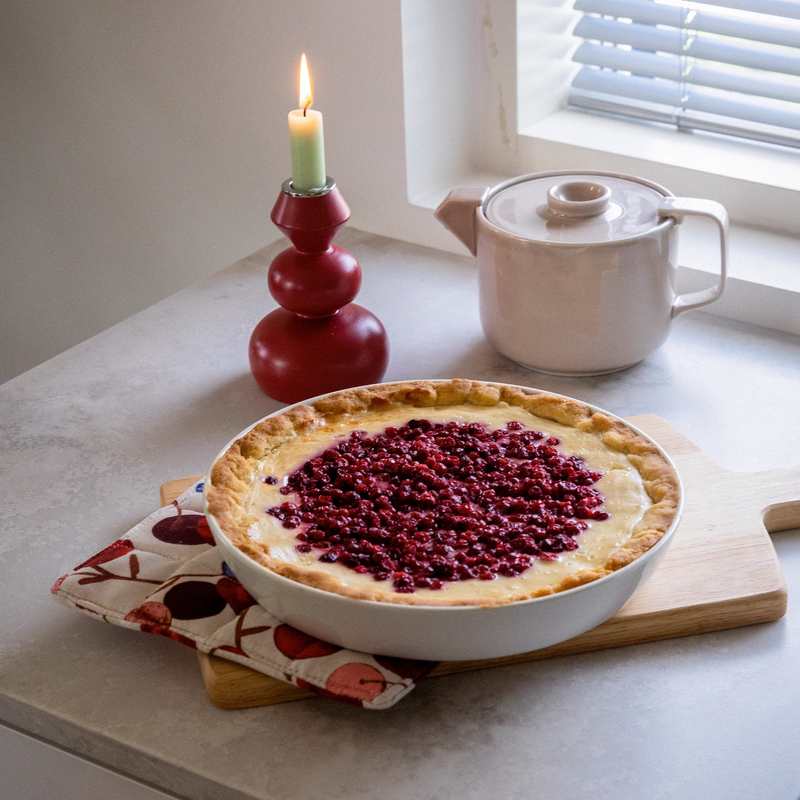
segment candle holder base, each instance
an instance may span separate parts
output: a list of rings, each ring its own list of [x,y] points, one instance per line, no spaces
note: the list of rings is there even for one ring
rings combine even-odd
[[[250,340],[249,354],[251,369],[258,384],[267,395],[282,402],[290,403],[345,388],[379,382],[384,375],[388,361],[388,350],[385,330],[377,317],[359,305],[351,303],[332,316],[312,318],[302,317],[281,307],[264,317],[254,330]]]
[[[360,289],[361,271],[356,259],[347,251],[331,244],[333,237],[350,216],[350,210],[330,178],[324,192],[303,195],[292,191],[290,182],[286,182],[271,214],[272,220],[293,243],[273,260],[269,273],[270,293],[282,307],[265,316],[254,329],[250,339],[249,356],[251,370],[260,388],[269,396],[280,401],[290,403],[333,391],[381,381],[387,367],[389,352],[387,335],[378,317],[351,301]]]

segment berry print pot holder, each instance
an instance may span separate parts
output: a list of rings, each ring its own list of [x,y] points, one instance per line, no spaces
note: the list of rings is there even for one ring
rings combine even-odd
[[[185,491],[175,502],[156,511],[119,539],[56,581],[51,590],[56,601],[103,621],[131,629],[165,636],[191,648],[231,660],[329,699],[374,710],[388,708],[404,697],[435,664],[359,653],[316,639],[278,620],[257,604],[236,578],[218,552],[202,511],[202,481]]]

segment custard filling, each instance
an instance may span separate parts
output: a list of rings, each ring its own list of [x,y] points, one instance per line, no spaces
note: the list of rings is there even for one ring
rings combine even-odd
[[[414,418],[426,420],[433,424],[454,422],[464,425],[477,422],[489,431],[507,430],[509,422],[520,423],[522,431],[535,431],[558,440],[556,451],[565,456],[578,456],[585,468],[602,475],[591,487],[603,496],[605,502],[599,507],[608,519],[583,519],[585,529],[575,536],[577,549],[560,552],[550,560],[533,556],[528,567],[514,575],[492,575],[491,580],[475,577],[437,581],[439,588],[412,586],[401,590],[411,591],[420,602],[468,601],[478,597],[491,603],[514,597],[531,596],[558,585],[569,575],[602,567],[614,552],[629,540],[633,529],[651,503],[639,473],[624,454],[607,448],[596,435],[536,416],[523,409],[502,402],[490,407],[480,407],[468,404],[412,410],[404,408],[337,418],[304,431],[274,450],[261,460],[251,482],[247,511],[257,520],[249,529],[250,538],[264,546],[271,560],[330,575],[343,586],[357,592],[397,592],[398,588],[392,575],[378,581],[373,574],[361,572],[337,562],[320,561],[325,551],[306,547],[298,534],[309,528],[308,523],[286,525],[275,515],[275,509],[289,503],[299,508],[303,499],[288,486],[292,475],[311,459],[349,439],[353,431],[361,431],[370,438],[383,433],[388,428],[400,428]]]

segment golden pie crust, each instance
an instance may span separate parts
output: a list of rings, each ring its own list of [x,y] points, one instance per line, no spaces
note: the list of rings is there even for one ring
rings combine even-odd
[[[678,510],[680,490],[678,477],[673,467],[653,443],[622,422],[571,398],[502,385],[459,379],[443,381],[417,381],[379,385],[333,393],[306,405],[296,406],[279,415],[265,419],[231,445],[213,465],[206,488],[207,508],[224,534],[240,551],[274,572],[305,585],[359,599],[414,605],[493,605],[561,592],[594,581],[629,564],[654,546],[672,525]],[[481,596],[481,581],[469,581],[475,588],[474,594],[450,599],[443,592],[399,593],[375,580],[373,585],[352,586],[314,565],[297,565],[274,557],[269,547],[253,535],[261,520],[249,510],[248,499],[263,473],[262,466],[279,449],[321,427],[350,420],[355,431],[371,413],[408,409],[411,419],[417,410],[455,406],[491,407],[501,405],[521,409],[537,417],[596,436],[602,447],[624,457],[637,472],[649,503],[630,531],[630,537],[601,564],[561,577],[556,583],[499,599]]]

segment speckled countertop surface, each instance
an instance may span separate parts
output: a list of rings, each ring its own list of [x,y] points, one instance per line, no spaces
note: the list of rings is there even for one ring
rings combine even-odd
[[[423,684],[388,712],[369,712],[317,699],[237,712],[216,710],[206,699],[194,653],[171,641],[98,623],[52,602],[48,589],[56,577],[115,539],[156,507],[158,485],[172,478],[203,472],[220,447],[241,429],[280,406],[260,393],[249,372],[245,347],[253,326],[274,305],[266,288],[266,269],[279,244],[183,291],[0,387],[0,484],[3,494],[0,545],[0,720],[187,797],[202,798],[374,798],[412,800],[460,798],[646,798],[796,800],[800,794],[800,626],[796,599],[800,594],[800,531],[773,535],[789,589],[789,614],[777,623],[443,678]],[[478,317],[476,272],[471,260],[346,229],[336,240],[359,258],[365,278],[358,302],[377,313],[388,330],[393,351],[386,379],[459,376],[524,384],[579,397],[621,415],[658,413],[730,470],[755,470],[800,465],[800,339],[695,313],[679,318],[666,345],[642,364],[613,376],[577,379],[553,378],[526,371],[496,354],[483,338]]]

